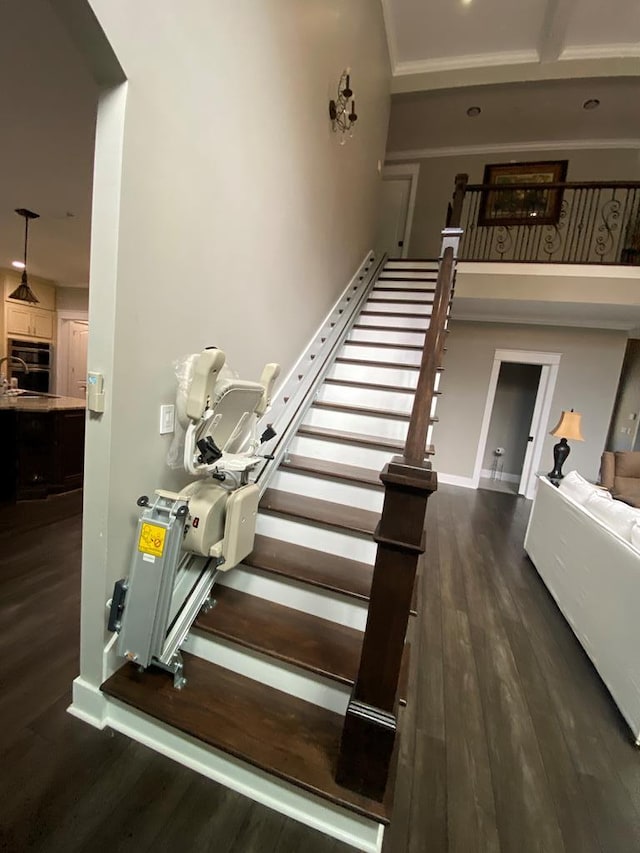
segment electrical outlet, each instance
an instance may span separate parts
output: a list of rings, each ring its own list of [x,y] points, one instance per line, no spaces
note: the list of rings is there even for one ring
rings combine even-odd
[[[174,432],[175,424],[175,406],[172,404],[165,404],[160,406],[160,434],[169,434]]]

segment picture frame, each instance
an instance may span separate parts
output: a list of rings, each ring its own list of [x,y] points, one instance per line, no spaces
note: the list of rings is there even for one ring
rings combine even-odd
[[[532,184],[561,183],[565,181],[568,167],[568,160],[491,164],[485,166],[483,184],[492,184],[505,185],[504,189],[492,191],[486,190],[482,192],[478,215],[478,226],[554,225],[559,221],[563,193],[563,189],[509,189],[509,184]]]

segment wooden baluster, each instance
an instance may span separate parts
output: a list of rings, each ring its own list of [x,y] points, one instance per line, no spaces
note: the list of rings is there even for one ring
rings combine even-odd
[[[393,754],[397,727],[396,706],[399,676],[418,560],[424,549],[424,523],[428,498],[437,489],[437,477],[424,455],[436,374],[442,357],[446,321],[452,288],[455,250],[450,245],[445,251],[440,265],[429,328],[426,336],[418,382],[404,455],[392,458],[379,477],[386,487],[382,515],[374,536],[377,551],[359,671],[346,714],[336,776],[338,782],[369,797],[381,799],[384,795]],[[454,200],[453,216],[460,215],[461,202],[458,198]]]

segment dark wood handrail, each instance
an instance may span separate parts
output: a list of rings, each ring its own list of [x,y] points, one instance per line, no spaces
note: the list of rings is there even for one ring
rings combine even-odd
[[[420,370],[404,452],[404,460],[408,465],[421,464],[424,458],[427,434],[434,392],[435,380],[442,356],[446,334],[445,328],[453,283],[454,256],[452,247],[447,247],[440,265],[431,316],[423,350]]]
[[[487,184],[466,184],[466,192],[514,190],[529,189],[541,190],[556,189],[633,189],[640,188],[640,181],[610,181],[606,182],[565,182],[543,183],[529,183]]]

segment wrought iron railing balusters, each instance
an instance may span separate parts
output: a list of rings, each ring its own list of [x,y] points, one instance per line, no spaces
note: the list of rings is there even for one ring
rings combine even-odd
[[[467,185],[464,202],[459,207],[465,232],[460,255],[461,260],[508,261],[566,263],[614,263],[640,264],[640,182],[567,182],[545,184]],[[500,193],[495,202],[490,202],[492,193]],[[512,204],[507,195],[511,190],[514,194]]]

